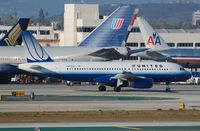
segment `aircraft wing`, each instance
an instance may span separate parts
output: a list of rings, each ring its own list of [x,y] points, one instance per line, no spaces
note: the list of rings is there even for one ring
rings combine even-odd
[[[165,60],[169,61],[173,61],[171,58],[166,56],[162,54],[157,51],[147,51],[146,54],[149,58],[150,56],[150,59],[158,61],[167,61]]]
[[[29,68],[40,71],[44,69],[46,70],[46,68],[39,65],[33,65]]]
[[[145,84],[149,84],[151,88],[152,86],[152,80],[151,78],[136,76],[132,73],[130,72],[123,72],[123,73],[115,75],[116,76],[111,77],[111,80],[117,80],[117,87],[121,86],[122,84],[123,86],[123,81],[127,81],[132,82],[138,85],[139,84],[141,86],[145,86]]]
[[[137,76],[134,76],[134,74],[130,72],[122,72],[124,73],[117,74],[114,76],[110,78],[113,79],[120,79],[121,81],[125,81],[133,79],[135,79],[133,78]]]
[[[18,68],[32,74],[39,74],[37,73],[45,75],[45,73],[53,74],[57,73],[53,71],[47,68],[46,68],[39,64],[33,64],[33,65],[29,63],[23,63],[25,64],[20,64],[19,63]]]
[[[107,49],[103,48],[103,49],[98,50],[89,54],[88,55],[92,56],[105,58],[110,59],[116,59],[123,58],[126,56],[121,54],[119,52],[113,48],[109,48]]]
[[[124,71],[123,73],[117,74],[114,76],[110,78],[113,79],[120,79],[121,81],[125,81],[130,80],[128,81],[139,79],[144,79],[147,77],[142,77],[134,75],[133,73]]]

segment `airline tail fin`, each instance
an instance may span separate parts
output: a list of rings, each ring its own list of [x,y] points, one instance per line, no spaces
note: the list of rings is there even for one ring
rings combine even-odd
[[[32,35],[30,32],[26,31],[25,31],[21,33],[23,40],[25,44],[24,43],[25,48],[25,52],[27,56],[27,61],[28,63],[33,62],[51,62],[53,61],[48,54],[44,49]]]
[[[122,43],[123,41],[126,37],[128,28],[130,24],[131,20],[134,10],[134,6],[122,6],[117,9],[103,22],[90,33],[79,45],[80,46],[84,46],[101,47],[105,47],[118,46],[122,46]]]
[[[152,50],[163,50],[171,48],[167,45],[167,44],[159,35],[150,25],[145,19],[141,17],[137,17],[138,24],[141,31],[142,36],[145,43],[146,47],[151,49]]]
[[[136,19],[139,13],[139,9],[137,7],[134,11],[130,24],[128,28],[128,31],[126,36],[123,42],[123,45],[121,46],[125,46],[126,43],[129,35],[131,33],[131,29],[132,29]]]
[[[20,18],[19,20],[8,32],[0,41],[0,46],[15,46],[17,44],[21,44],[22,42],[22,40],[21,35],[20,37],[22,31],[26,31],[30,19],[28,18]]]

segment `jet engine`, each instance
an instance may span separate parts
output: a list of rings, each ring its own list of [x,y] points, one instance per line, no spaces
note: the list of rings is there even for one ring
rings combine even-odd
[[[142,88],[140,89],[152,88],[153,84],[153,79],[149,78],[138,78],[140,79],[135,79],[132,83],[132,87],[135,88]]]

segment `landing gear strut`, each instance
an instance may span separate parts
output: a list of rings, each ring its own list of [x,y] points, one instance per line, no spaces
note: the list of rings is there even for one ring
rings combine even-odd
[[[166,83],[166,92],[171,92],[171,89],[169,85],[171,83],[167,82]]]
[[[99,91],[106,91],[106,87],[104,85],[100,85],[99,87]]]
[[[120,86],[118,87],[114,87],[114,91],[116,92],[120,92],[121,91],[121,87]]]

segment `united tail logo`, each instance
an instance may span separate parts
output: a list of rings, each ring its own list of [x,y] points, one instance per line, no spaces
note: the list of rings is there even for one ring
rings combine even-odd
[[[157,45],[157,44],[161,45],[161,43],[159,35],[156,33],[154,33],[150,36],[149,37],[147,41],[147,46],[148,44]]]
[[[121,29],[122,26],[124,22],[124,19],[122,18],[115,18],[112,20],[111,29],[116,29],[117,30]]]

